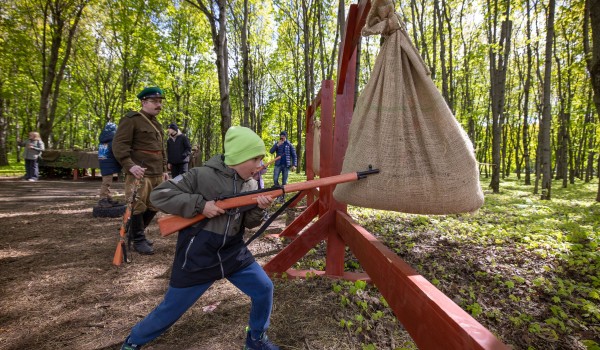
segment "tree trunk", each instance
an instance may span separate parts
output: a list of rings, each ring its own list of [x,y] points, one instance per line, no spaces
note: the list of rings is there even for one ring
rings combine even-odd
[[[584,182],[588,183],[593,179],[593,175],[594,163],[596,152],[594,152],[595,138],[594,118],[594,114],[592,111],[592,96],[593,92],[590,91],[588,99],[588,106],[586,110],[586,115],[584,123],[584,136],[582,139],[584,145],[588,146],[581,149],[587,149],[587,153],[585,151],[582,157],[588,158],[587,159],[584,172],[585,172]]]
[[[510,7],[507,0],[505,14],[506,20],[502,21],[500,35],[497,44],[500,49],[496,53],[491,44],[489,49],[490,67],[490,79],[491,83],[490,92],[490,98],[492,117],[492,177],[490,185],[494,193],[499,193],[499,189],[501,166],[501,153],[503,121],[505,93],[506,76],[510,46],[512,23],[509,19]],[[490,18],[488,25],[488,41],[490,44],[496,41],[497,20],[498,14],[496,11]],[[493,6],[488,3],[488,8],[497,10],[497,1]]]
[[[7,130],[9,126],[7,115],[7,111],[9,106],[10,100],[4,98],[0,95],[0,166],[5,166],[9,165],[7,154],[8,153],[7,140]],[[0,91],[3,91],[3,82],[0,81]]]
[[[526,6],[527,20],[526,29],[527,43],[526,47],[527,54],[526,73],[524,89],[523,114],[523,128],[522,132],[523,152],[523,157],[525,169],[525,185],[531,185],[531,163],[529,147],[529,97],[529,93],[531,86],[532,53],[531,46],[531,11],[529,1],[527,1]]]
[[[584,17],[584,48],[587,58],[586,62],[588,71],[589,71],[594,94],[594,103],[598,114],[600,115],[600,0],[586,0],[586,14]],[[588,27],[591,23],[592,39],[592,44],[590,49],[589,40],[589,34]],[[600,202],[600,181],[599,181],[596,201]],[[600,172],[600,156],[598,162],[597,172]]]
[[[78,24],[86,4],[88,0],[83,0],[73,5],[70,9],[71,4],[66,4],[59,1],[46,1],[44,8],[44,19],[43,36],[50,35],[50,46],[47,51],[46,42],[43,43],[42,54],[42,81],[40,95],[40,107],[38,117],[38,122],[41,138],[48,146],[48,140],[53,128],[61,82],[64,75],[64,71],[69,60],[72,49],[72,45]]]
[[[540,122],[540,145],[541,150],[540,169],[542,177],[541,192],[541,199],[550,201],[551,197],[552,174],[551,153],[551,126],[552,122],[551,107],[551,70],[553,46],[554,26],[555,0],[550,0],[548,7],[548,17],[546,38],[545,61],[543,93],[543,103],[542,118]]]
[[[454,104],[452,91],[452,75],[453,69],[447,67],[452,67],[452,36],[451,19],[448,13],[446,0],[442,0],[441,4],[441,8],[438,8],[439,12],[437,16],[438,18],[439,35],[440,43],[440,62],[442,78],[442,94],[450,110],[454,113]],[[446,45],[446,34],[443,28],[446,28],[448,32],[447,36],[449,41],[448,45]],[[449,63],[447,63],[447,50],[449,51],[448,55]]]
[[[421,11],[419,11],[419,7],[415,0],[410,0],[411,8],[411,12],[413,20],[413,23],[415,23],[415,29],[412,31],[416,47],[426,63],[432,72],[434,68],[430,54],[427,42],[426,26],[425,21],[425,10],[426,4],[425,0],[422,0],[420,4]],[[432,78],[434,78],[434,74],[432,74]],[[417,33],[420,34],[418,38]],[[420,36],[421,40],[418,39]]]
[[[204,0],[196,0],[196,4],[190,0],[185,0],[189,3],[201,10],[207,18],[210,24],[214,51],[217,57],[216,63],[219,86],[221,123],[220,124],[222,146],[224,143],[225,135],[231,124],[231,108],[229,90],[228,61],[229,59],[227,41],[227,27],[226,0],[209,0],[209,6],[207,7]],[[214,10],[218,11],[216,14]]]
[[[248,6],[248,0],[243,0],[243,24],[241,30],[241,40],[243,84],[243,116],[242,125],[248,127],[250,126],[250,95],[249,88],[250,90],[249,73],[249,55],[248,38],[249,34],[248,25],[248,19],[249,15]]]
[[[464,65],[463,72],[464,70],[464,84],[462,102],[465,113],[468,117],[467,124],[467,133],[474,149],[476,149],[476,122],[473,113],[473,103],[471,95],[472,93],[471,82],[470,78],[471,72],[470,58],[467,54],[463,59]],[[463,0],[459,17],[459,22],[460,24],[459,31],[462,43],[463,52],[469,52],[472,42],[468,43],[466,39],[465,39],[463,27],[465,1]]]
[[[310,25],[314,7],[310,6],[314,2],[307,2],[306,0],[302,0],[301,5],[303,22],[302,20],[304,52],[304,64],[305,106],[305,110],[309,108],[313,100],[314,82],[314,57],[311,53],[313,50],[314,46],[310,39],[313,37]],[[304,123],[303,112],[298,108],[296,122],[296,153],[298,158],[300,158],[303,154],[302,150],[303,146],[302,137]],[[301,159],[296,159],[299,166],[302,162]],[[301,167],[300,166],[296,168],[299,172]]]

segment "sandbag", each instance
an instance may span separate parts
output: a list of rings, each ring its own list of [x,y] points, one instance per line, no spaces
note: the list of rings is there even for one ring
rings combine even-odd
[[[316,176],[320,176],[320,152],[321,146],[320,148],[321,140],[321,120],[315,120],[314,122],[313,133],[314,137],[313,142],[313,171]]]
[[[362,35],[382,34],[385,39],[368,82],[358,99],[349,130],[348,147],[345,154],[342,173],[365,169],[369,164],[380,169],[380,173],[355,182],[338,185],[334,192],[335,198],[340,202],[363,207],[419,214],[449,214],[475,211],[483,205],[483,193],[480,187],[478,169],[472,144],[431,79],[429,71],[410,40],[391,0],[375,0],[368,16]]]

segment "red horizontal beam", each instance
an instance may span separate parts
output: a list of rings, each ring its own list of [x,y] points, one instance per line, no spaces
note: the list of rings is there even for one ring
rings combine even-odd
[[[345,213],[338,211],[335,224],[339,234],[350,248],[392,309],[397,317],[420,349],[454,349],[458,350],[473,349],[510,349],[501,342],[488,330],[446,296],[393,252],[362,227],[357,224]]]
[[[360,280],[370,283],[370,279],[368,275],[364,273],[348,272],[344,272],[343,276],[334,276],[326,275],[325,271],[319,270],[304,270],[288,269],[285,273],[287,276],[287,278],[306,278],[311,276],[309,275],[314,275],[326,277],[335,279],[337,278],[348,281],[352,281],[354,282]]]
[[[296,237],[301,230],[304,229],[318,214],[319,204],[318,200],[309,206],[289,225],[280,233],[279,237]]]
[[[289,269],[311,249],[318,243],[326,238],[327,238],[327,233],[333,222],[335,214],[332,210],[318,219],[314,224],[309,227],[272,259],[264,265],[264,270],[269,274],[282,273]]]

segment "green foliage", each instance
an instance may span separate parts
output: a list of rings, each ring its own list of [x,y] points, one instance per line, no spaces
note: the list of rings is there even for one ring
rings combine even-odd
[[[16,163],[16,154],[12,153],[8,153],[8,159],[9,165],[5,166],[0,166],[0,176],[21,176],[25,174],[24,160],[22,158],[20,163]]]
[[[364,281],[359,280],[354,282],[348,281],[338,281],[333,284],[332,288],[334,292],[340,299],[340,304],[344,309],[344,313],[345,317],[341,318],[339,324],[341,328],[349,332],[350,335],[359,339],[363,349],[379,349],[388,348],[393,349],[388,344],[381,344],[382,338],[385,339],[392,337],[396,329],[400,326],[396,318],[383,298],[379,296],[376,288],[372,285],[368,284]],[[392,347],[395,349],[416,349],[416,345],[410,340],[401,345],[403,347]]]

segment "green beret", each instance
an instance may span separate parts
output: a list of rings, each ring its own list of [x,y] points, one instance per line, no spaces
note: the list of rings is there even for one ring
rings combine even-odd
[[[149,98],[164,98],[164,94],[163,90],[158,87],[145,87],[137,96],[138,99],[143,100]]]

